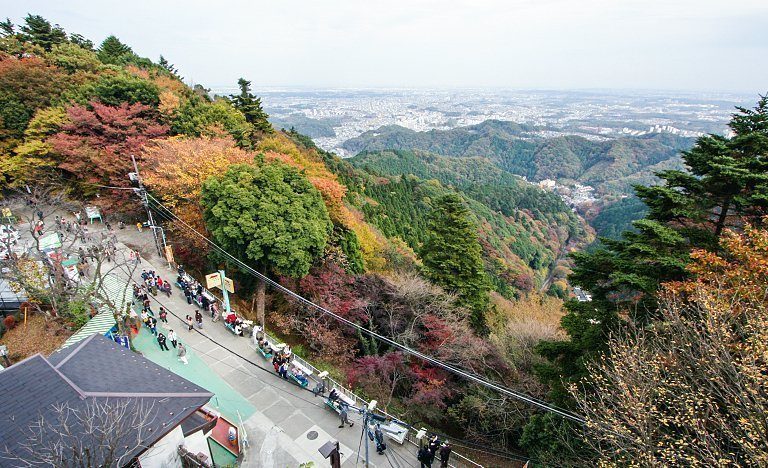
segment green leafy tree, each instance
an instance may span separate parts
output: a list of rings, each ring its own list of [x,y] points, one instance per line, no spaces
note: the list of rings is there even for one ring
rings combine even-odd
[[[474,328],[481,333],[486,331],[485,315],[488,305],[488,291],[489,287],[481,256],[482,249],[478,240],[477,228],[471,218],[471,213],[457,194],[447,194],[435,200],[427,232],[427,239],[421,250],[421,257],[423,261],[425,275],[432,281],[449,291],[458,294],[461,304],[470,308],[472,314],[470,320]]]
[[[96,72],[103,66],[94,52],[78,45],[74,43],[61,43],[53,46],[50,53],[47,56],[47,60],[60,68],[65,70],[70,73],[74,73],[78,71],[92,72]]]
[[[66,32],[58,25],[53,25],[47,20],[41,16],[28,14],[25,20],[25,24],[20,27],[21,39],[36,45],[43,47],[46,51],[50,51],[54,45],[66,42],[67,38]]]
[[[219,100],[212,102],[195,95],[175,112],[171,124],[172,129],[174,133],[192,136],[215,136],[223,131],[231,135],[240,147],[248,147],[250,143],[250,137],[252,130],[242,113],[238,112],[227,100]]]
[[[250,92],[251,82],[241,78],[238,81],[238,85],[241,91],[240,94],[236,94],[229,96],[233,106],[244,114],[246,119],[253,127],[256,131],[264,133],[270,133],[274,130],[268,120],[268,114],[263,110],[261,100]]]
[[[79,34],[73,33],[69,35],[69,42],[89,51],[94,51],[94,43],[90,40]]]
[[[131,48],[122,42],[114,35],[110,35],[100,45],[98,52],[98,57],[104,64],[122,64],[131,56],[135,55]]]
[[[635,232],[625,232],[620,240],[602,239],[603,246],[594,251],[574,254],[575,265],[570,281],[591,291],[594,301],[587,303],[566,303],[567,313],[560,322],[570,338],[566,341],[541,343],[537,350],[550,361],[538,369],[541,379],[551,386],[551,398],[560,405],[567,406],[573,402],[565,392],[565,385],[578,381],[587,374],[587,365],[607,350],[608,335],[627,321],[642,324],[655,320],[658,313],[657,292],[661,283],[686,279],[690,254],[693,249],[717,250],[721,235],[728,229],[739,232],[746,221],[761,227],[768,209],[768,124],[768,98],[762,96],[754,109],[738,108],[729,125],[734,134],[732,138],[710,135],[699,138],[691,150],[683,152],[683,160],[690,171],[665,171],[657,174],[665,183],[650,187],[636,186],[638,197],[649,207],[647,217],[634,223]],[[539,445],[544,451],[549,444]]]
[[[95,99],[110,106],[118,106],[124,103],[142,103],[156,108],[159,103],[159,88],[153,82],[126,73],[102,74],[97,81],[86,85],[73,92],[71,98],[82,105]]]
[[[204,220],[214,239],[235,256],[251,263],[256,269],[264,274],[269,272],[292,277],[303,277],[308,273],[312,263],[322,255],[333,227],[321,195],[303,174],[296,169],[283,163],[275,161],[267,163],[259,157],[254,165],[232,165],[221,177],[213,177],[205,181],[202,188],[201,204],[204,208]],[[257,312],[259,320],[263,323],[264,315],[265,283],[260,280],[257,289]]]

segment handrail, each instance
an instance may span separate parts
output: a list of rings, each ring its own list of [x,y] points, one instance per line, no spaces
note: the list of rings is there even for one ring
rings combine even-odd
[[[354,405],[360,407],[367,406],[370,402],[355,394],[352,390],[347,388],[329,376],[324,378],[345,395],[354,401]],[[307,361],[292,352],[292,359],[302,364],[312,371],[312,376],[306,376],[317,382],[318,380],[313,376],[317,376],[321,371]],[[466,465],[483,468],[482,465],[462,455],[453,449],[451,455],[463,460]],[[412,430],[409,430],[406,435],[405,440],[414,446],[418,448],[420,444],[416,440]],[[224,302],[216,294],[204,287],[203,291],[207,292],[220,304],[220,310],[224,310]],[[376,409],[385,416],[393,420],[403,422],[412,428],[414,427],[404,422],[402,419],[392,415],[381,409]],[[270,335],[264,330],[262,330],[267,341],[271,343],[279,344],[280,342]],[[184,273],[202,285],[196,278],[188,272]],[[249,347],[255,350],[252,340],[249,340]],[[174,261],[173,265],[174,269],[178,269],[178,265]],[[237,313],[234,309],[230,303],[230,307],[233,312]],[[450,467],[456,468],[456,465],[449,464]]]

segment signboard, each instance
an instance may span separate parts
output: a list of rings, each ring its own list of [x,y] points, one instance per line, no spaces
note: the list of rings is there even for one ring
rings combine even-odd
[[[234,293],[234,285],[233,281],[229,278],[225,277],[224,279],[224,283],[227,291],[231,293]]]
[[[217,272],[215,273],[209,274],[205,276],[206,282],[206,286],[209,290],[210,289],[221,286],[221,278],[220,274]]]
[[[174,263],[174,258],[173,253],[172,246],[168,245],[166,246],[165,247],[165,254],[167,262],[170,264]]]
[[[89,220],[99,219],[101,221],[102,219],[100,211],[97,207],[93,206],[88,206],[85,208],[86,214]]]

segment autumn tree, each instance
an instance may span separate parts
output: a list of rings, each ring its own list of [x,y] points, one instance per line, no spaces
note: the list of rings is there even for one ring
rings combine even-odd
[[[300,277],[307,274],[313,262],[322,254],[333,227],[320,194],[299,171],[281,162],[265,162],[262,158],[251,165],[239,164],[233,165],[221,176],[209,178],[202,186],[202,202],[206,224],[214,239],[233,255],[254,265],[258,271],[265,275],[270,272],[293,277]],[[259,281],[257,291],[257,314],[262,323],[264,319],[265,282]]]
[[[588,421],[588,441],[605,464],[640,466],[765,466],[768,462],[768,398],[765,391],[768,381],[765,358],[768,353],[768,300],[764,291],[768,280],[768,231],[748,228],[742,235],[727,233],[721,241],[723,253],[719,255],[703,250],[693,251],[689,270],[695,279],[664,285],[660,308],[661,320],[652,327],[637,327],[612,336],[606,357],[588,365],[589,375],[582,383],[595,390],[587,392],[573,384],[571,391]]]
[[[82,193],[93,194],[98,190],[91,184],[128,187],[127,173],[134,171],[130,155],[141,156],[140,150],[145,143],[151,139],[164,136],[169,129],[156,121],[156,111],[145,105],[124,103],[117,107],[108,106],[97,102],[91,102],[89,107],[76,105],[67,109],[68,122],[62,126],[60,131],[49,139],[50,144],[61,157],[59,168],[71,177],[76,185],[81,184]],[[106,201],[112,201],[122,205],[129,203],[132,192],[115,190],[104,193]]]
[[[29,121],[37,110],[50,105],[74,84],[72,78],[56,67],[51,66],[41,59],[36,57],[25,57],[20,59],[5,56],[0,58],[0,140],[13,141],[21,137]]]
[[[448,291],[456,293],[462,303],[472,310],[471,321],[474,328],[481,332],[487,330],[484,315],[488,306],[488,284],[483,265],[481,254],[482,249],[478,240],[477,229],[470,216],[470,212],[458,195],[449,194],[435,200],[428,228],[427,239],[421,250],[421,255],[424,265],[424,273],[428,278]]]
[[[143,177],[146,184],[166,206],[174,210],[182,220],[200,232],[205,232],[205,224],[203,220],[200,199],[203,182],[210,177],[224,173],[231,164],[251,163],[255,156],[237,147],[231,138],[176,138],[154,140],[143,147],[142,156],[144,163]],[[187,263],[201,268],[210,247],[205,241],[171,219],[171,228],[179,241],[175,248],[176,255]]]

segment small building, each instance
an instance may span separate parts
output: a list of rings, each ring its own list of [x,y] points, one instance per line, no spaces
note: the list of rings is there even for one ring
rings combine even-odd
[[[47,358],[38,354],[0,371],[0,392],[4,397],[4,407],[0,417],[0,466],[20,466],[19,460],[50,459],[46,466],[59,466],[55,459],[71,461],[75,457],[89,457],[88,466],[122,466],[153,468],[180,466],[186,438],[208,428],[193,417],[213,397],[212,393],[106,338],[99,334],[94,334],[75,345],[56,352]]]
[[[573,288],[573,292],[579,302],[588,302],[592,300],[592,296],[581,288],[577,286]]]

